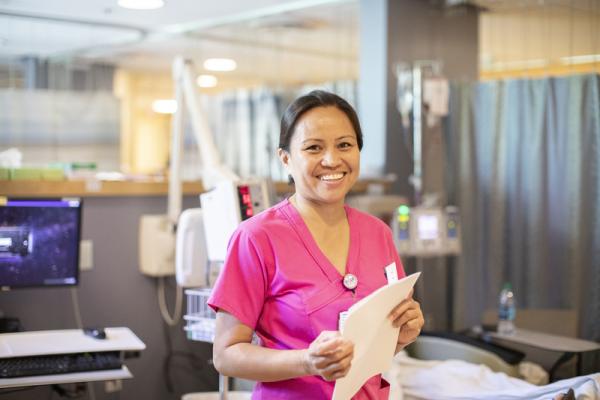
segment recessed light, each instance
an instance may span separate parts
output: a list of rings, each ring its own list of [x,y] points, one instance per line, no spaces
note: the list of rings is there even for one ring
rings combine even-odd
[[[199,75],[196,81],[196,82],[199,87],[208,88],[217,86],[218,80],[214,75],[203,74],[204,75]]]
[[[151,10],[155,9],[162,8],[165,4],[164,0],[118,0],[118,5],[124,8],[138,10]]]
[[[561,57],[561,62],[564,64],[582,64],[595,63],[600,62],[600,54],[590,54],[586,55],[579,55],[575,56]]]
[[[157,113],[164,114],[174,114],[177,110],[177,104],[176,100],[172,99],[159,99],[152,102],[152,110]]]
[[[232,71],[236,69],[237,65],[235,61],[231,59],[223,58],[211,58],[204,61],[204,68],[211,71]]]

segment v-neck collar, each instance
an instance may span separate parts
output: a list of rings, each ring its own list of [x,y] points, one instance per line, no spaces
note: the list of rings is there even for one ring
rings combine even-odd
[[[284,205],[281,209],[293,228],[301,239],[304,245],[315,261],[331,281],[339,280],[343,276],[321,250],[317,244],[301,215],[288,199],[286,199]],[[346,274],[353,272],[353,266],[358,259],[359,247],[359,231],[355,225],[355,220],[353,210],[345,204],[344,207],[348,220],[350,235],[350,239],[345,271]]]

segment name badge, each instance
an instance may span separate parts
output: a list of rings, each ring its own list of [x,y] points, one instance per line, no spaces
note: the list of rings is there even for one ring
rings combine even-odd
[[[385,275],[389,284],[396,282],[398,279],[397,271],[395,262],[394,262],[389,265],[385,267]]]
[[[349,313],[348,311],[342,311],[344,312],[340,312],[339,316],[338,325],[338,329],[341,333],[343,330],[343,329],[345,321],[346,320]]]

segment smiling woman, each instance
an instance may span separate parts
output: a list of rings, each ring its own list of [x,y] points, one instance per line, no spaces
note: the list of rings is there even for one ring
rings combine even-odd
[[[243,222],[231,238],[225,263],[208,303],[217,313],[213,360],[218,371],[224,375],[258,381],[253,399],[331,399],[335,380],[347,376],[353,357],[353,343],[342,336],[338,329],[339,317],[359,300],[386,284],[385,268],[396,268],[398,277],[404,276],[404,271],[394,245],[389,227],[376,218],[344,205],[345,197],[356,180],[359,172],[362,134],[356,113],[346,101],[329,92],[315,91],[296,99],[285,111],[281,125],[279,156],[285,167],[296,183],[295,192],[291,197]],[[419,305],[410,297],[399,304],[389,316],[390,323],[400,328],[397,341],[399,350],[417,338],[424,321]],[[388,399],[389,386],[380,375],[374,375],[359,389],[354,399]],[[252,343],[253,333],[260,338],[260,346]]]
[[[296,185],[296,193],[293,199],[299,205],[308,201],[338,206],[342,206],[346,195],[357,180],[360,166],[360,151],[357,134],[348,116],[333,104],[310,109],[299,116],[292,129],[294,133],[291,139],[285,138],[289,143],[286,150],[280,144],[279,155],[280,159]]]

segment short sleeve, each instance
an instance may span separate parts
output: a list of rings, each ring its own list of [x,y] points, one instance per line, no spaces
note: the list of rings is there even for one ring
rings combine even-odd
[[[266,267],[262,256],[249,232],[239,228],[231,237],[225,262],[207,304],[216,311],[222,309],[233,315],[245,325],[255,330],[265,300],[267,284],[266,279]]]

